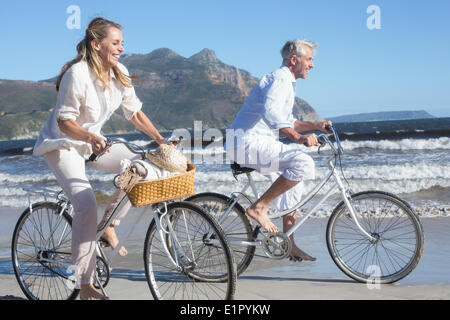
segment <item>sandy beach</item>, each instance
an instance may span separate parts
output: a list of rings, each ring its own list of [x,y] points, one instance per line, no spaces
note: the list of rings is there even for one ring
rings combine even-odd
[[[234,300],[395,300],[450,300],[450,292],[450,218],[442,217],[421,219],[425,232],[425,249],[420,263],[410,275],[394,284],[382,285],[374,288],[354,281],[346,276],[335,266],[328,253],[325,242],[325,231],[327,219],[310,219],[297,232],[296,241],[305,251],[317,258],[316,262],[293,262],[286,260],[271,260],[256,256],[247,271],[238,278]],[[142,242],[151,217],[145,217],[126,244],[129,253],[127,257],[114,259],[112,265],[112,278],[106,290],[112,300],[148,300],[152,299],[145,277],[142,259]],[[10,260],[10,243],[15,224],[22,210],[17,208],[2,208],[0,212],[1,219],[0,230],[0,299],[21,299],[25,298],[14,276]],[[124,220],[118,230],[119,238],[127,229],[127,221],[132,221],[134,213],[130,212],[128,219]]]

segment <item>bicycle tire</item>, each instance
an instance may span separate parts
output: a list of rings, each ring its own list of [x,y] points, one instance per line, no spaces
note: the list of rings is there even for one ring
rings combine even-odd
[[[58,216],[63,209],[56,203],[50,202],[40,202],[32,205],[32,212],[29,207],[21,215],[14,229],[11,248],[12,252],[12,262],[15,275],[21,289],[27,298],[31,300],[74,300],[80,292],[69,279],[69,274],[64,265],[71,262],[71,228],[72,218],[66,210],[63,211],[60,220]],[[44,261],[45,258],[59,261],[61,259],[62,264]]]
[[[361,282],[382,284],[395,282],[407,276],[418,264],[424,250],[424,237],[423,228],[419,219],[407,202],[392,194],[379,191],[364,191],[351,196],[352,207],[361,215],[359,219],[360,223],[367,232],[379,239],[371,242],[367,236],[363,235],[354,222],[344,202],[339,203],[331,215],[327,225],[326,238],[328,250],[334,262],[346,275],[355,280]]]
[[[230,215],[225,222],[220,224],[227,237],[234,256],[237,267],[237,276],[241,275],[249,266],[255,254],[256,246],[252,245],[247,245],[245,250],[243,250],[243,246],[236,243],[230,239],[234,236],[241,235],[246,238],[247,241],[255,241],[254,232],[252,224],[241,205],[237,201],[232,210],[234,214],[230,219]],[[200,206],[219,220],[223,212],[225,212],[233,201],[233,199],[223,194],[208,192],[196,194],[184,200],[192,202]]]
[[[167,204],[167,217],[172,220],[180,220],[172,226],[176,236],[176,240],[164,233],[162,237],[158,232],[155,220],[152,221],[147,231],[144,246],[144,261],[146,277],[152,296],[157,300],[163,299],[174,300],[223,300],[229,300],[233,298],[236,284],[236,271],[232,252],[228,245],[227,239],[218,223],[201,208],[193,203],[181,201]],[[212,245],[205,241],[207,235],[212,235],[218,240]],[[165,252],[163,241],[172,243],[169,247],[170,253]],[[170,256],[179,262],[180,267],[176,267],[171,261]]]

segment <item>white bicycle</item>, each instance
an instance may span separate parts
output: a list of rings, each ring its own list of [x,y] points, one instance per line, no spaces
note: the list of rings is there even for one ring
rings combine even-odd
[[[289,256],[292,245],[289,238],[313,213],[317,211],[328,198],[338,190],[342,199],[336,206],[330,215],[326,231],[327,247],[333,261],[346,275],[360,282],[373,281],[375,276],[379,283],[391,283],[406,277],[417,265],[424,249],[424,235],[421,222],[408,203],[396,196],[382,191],[366,191],[352,194],[343,182],[336,168],[343,152],[339,137],[334,127],[329,127],[333,135],[320,134],[318,138],[321,147],[329,145],[332,155],[328,160],[329,172],[298,204],[287,210],[270,214],[269,218],[277,218],[299,209],[307,203],[330,181],[334,181],[329,189],[304,215],[287,233],[270,233],[260,232],[260,226],[253,228],[252,223],[239,201],[247,197],[245,194],[250,187],[256,200],[259,196],[251,172],[255,170],[232,163],[231,168],[234,176],[245,173],[248,181],[241,191],[228,196],[212,192],[200,193],[186,199],[199,205],[216,217],[226,234],[234,253],[238,275],[245,271],[254,257],[256,246],[261,246],[267,257],[274,259],[282,259]]]
[[[143,244],[145,272],[150,291],[155,299],[195,300],[222,299],[232,299],[235,291],[236,275],[233,256],[224,233],[218,223],[201,208],[191,202],[164,202],[145,206],[138,215],[128,232],[108,258],[103,249],[105,243],[99,240],[108,226],[112,222],[129,199],[125,195],[112,214],[97,233],[97,265],[95,275],[95,286],[107,296],[105,289],[110,279],[111,261],[145,213],[153,215],[153,219],[149,227]],[[46,189],[35,190],[28,188],[28,192],[43,195],[46,201],[30,204],[20,217],[14,230],[11,247],[13,267],[18,282],[26,297],[33,300],[55,300],[74,299],[80,294],[75,284],[74,268],[71,264],[71,230],[73,207],[63,192]],[[145,150],[120,140],[108,141],[107,148],[115,143],[122,143],[135,153],[141,155],[145,160]],[[56,200],[48,201],[49,196]]]

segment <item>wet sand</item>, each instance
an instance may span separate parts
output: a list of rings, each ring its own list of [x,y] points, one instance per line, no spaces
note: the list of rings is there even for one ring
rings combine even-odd
[[[316,262],[293,262],[286,260],[272,260],[261,257],[255,257],[247,271],[238,278],[235,300],[297,300],[301,299],[336,300],[370,300],[374,299],[391,300],[427,299],[436,300],[441,299],[450,300],[450,217],[422,218],[425,234],[425,249],[420,263],[410,275],[394,284],[380,286],[373,288],[354,281],[342,273],[333,263],[326,248],[325,233],[327,219],[309,219],[296,234],[296,243],[309,254],[317,258]],[[112,265],[112,280],[106,289],[112,299],[139,300],[152,299],[145,277],[142,256],[145,233],[150,221],[150,216],[145,216],[131,237],[125,245],[129,252],[129,256],[114,258]],[[12,270],[10,259],[10,243],[15,224],[23,209],[11,208],[2,208],[0,212],[0,299],[21,299],[25,298],[19,287]],[[135,217],[135,212],[131,212],[118,229],[119,238],[124,234]],[[258,249],[257,254],[264,254]],[[275,221],[279,226],[280,220]]]

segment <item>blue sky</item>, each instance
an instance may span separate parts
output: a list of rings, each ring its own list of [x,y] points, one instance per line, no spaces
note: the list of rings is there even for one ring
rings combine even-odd
[[[281,65],[279,50],[286,40],[301,38],[311,39],[319,44],[314,69],[307,80],[297,80],[297,95],[309,102],[322,117],[365,112],[407,110],[425,110],[436,116],[450,116],[450,0],[413,1],[399,0],[327,0],[306,1],[232,0],[189,0],[155,1],[151,0],[107,1],[48,0],[34,1],[16,0],[2,3],[0,13],[1,47],[0,58],[0,79],[42,80],[55,76],[63,64],[74,57],[76,44],[81,40],[88,22],[96,16],[103,16],[122,24],[126,53],[148,53],[157,48],[167,47],[188,58],[204,48],[211,48],[223,62],[247,70],[258,78]],[[80,7],[81,29],[67,29],[66,22],[70,15],[66,11],[71,4]],[[368,30],[367,21],[372,14],[365,12],[370,5],[377,5],[380,9],[381,29]]]

